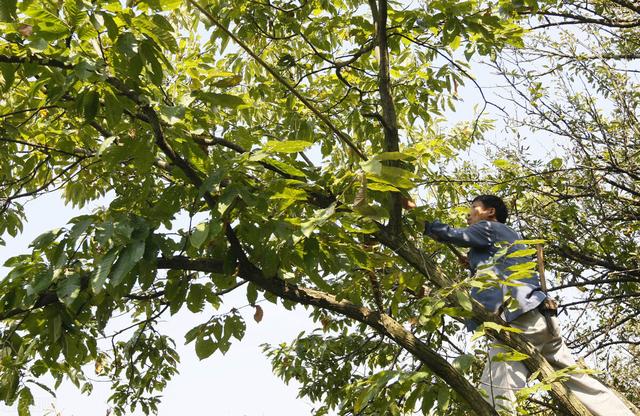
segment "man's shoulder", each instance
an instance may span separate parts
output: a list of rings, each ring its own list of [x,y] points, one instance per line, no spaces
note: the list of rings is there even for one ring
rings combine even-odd
[[[513,241],[521,239],[520,234],[515,230],[508,225],[497,221],[483,220],[472,225],[471,227],[478,229],[486,230],[492,233],[497,241]]]
[[[486,228],[490,229],[493,228],[493,223],[496,223],[493,221],[486,220],[483,220],[479,221],[468,227],[471,228],[473,227],[478,228]]]
[[[494,221],[487,221],[492,223],[490,226],[496,235],[496,240],[498,240],[498,237],[502,237],[505,240],[512,242],[522,238],[518,232],[508,225],[500,222]]]

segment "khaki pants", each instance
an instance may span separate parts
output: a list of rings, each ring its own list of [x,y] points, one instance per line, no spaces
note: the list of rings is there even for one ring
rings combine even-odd
[[[527,377],[531,374],[521,361],[494,361],[495,355],[505,351],[499,347],[491,347],[489,353],[489,359],[482,374],[481,387],[487,394],[487,399],[496,409],[505,411],[511,414],[515,412],[516,392],[526,386]],[[523,335],[549,362],[556,369],[561,369],[577,364],[560,336],[553,336],[547,331],[546,322],[543,315],[536,309],[528,312],[514,320],[511,325],[524,331]],[[574,373],[565,382],[565,386],[574,393],[579,400],[596,416],[635,416],[614,393],[594,378],[586,374]]]

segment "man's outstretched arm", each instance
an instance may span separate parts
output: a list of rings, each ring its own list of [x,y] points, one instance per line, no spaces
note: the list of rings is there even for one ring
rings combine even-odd
[[[455,228],[437,221],[426,223],[424,233],[438,241],[450,243],[457,246],[466,247],[475,247],[479,248],[490,247],[492,243],[491,234],[492,236],[490,221],[482,221],[465,228]]]

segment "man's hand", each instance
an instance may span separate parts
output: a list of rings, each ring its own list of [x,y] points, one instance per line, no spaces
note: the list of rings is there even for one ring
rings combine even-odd
[[[417,206],[413,200],[410,198],[406,198],[408,197],[401,196],[402,205],[403,209],[408,210],[410,210],[416,208]]]

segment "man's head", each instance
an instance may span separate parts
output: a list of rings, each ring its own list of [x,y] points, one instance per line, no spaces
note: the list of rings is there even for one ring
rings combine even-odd
[[[497,221],[503,223],[505,223],[508,216],[508,210],[504,202],[501,198],[494,195],[479,195],[473,199],[467,218],[468,225],[472,225],[480,221],[486,220],[489,221]]]

